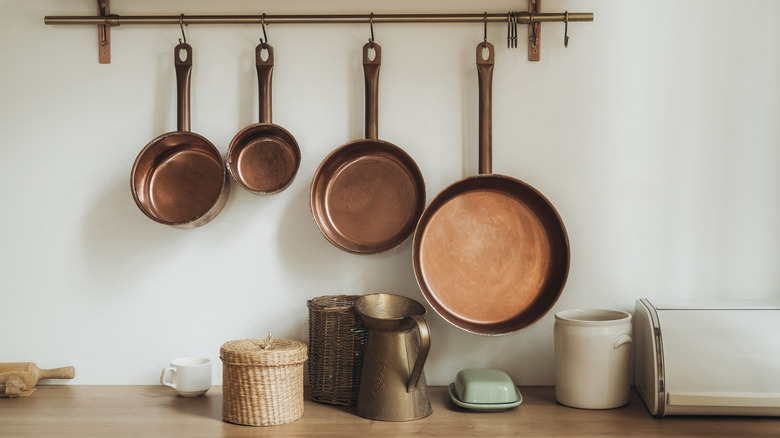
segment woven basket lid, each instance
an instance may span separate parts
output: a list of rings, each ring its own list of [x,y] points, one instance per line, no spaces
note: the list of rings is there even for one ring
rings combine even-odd
[[[307,360],[307,346],[299,341],[284,339],[272,339],[270,333],[267,339],[246,339],[229,341],[223,344],[220,350],[220,357],[224,363],[235,365],[268,366],[277,366],[299,364]]]

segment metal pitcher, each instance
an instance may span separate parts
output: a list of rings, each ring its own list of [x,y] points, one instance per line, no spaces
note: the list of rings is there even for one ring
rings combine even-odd
[[[428,326],[423,317],[427,310],[417,301],[402,296],[390,294],[369,294],[357,299],[354,306],[368,328],[368,337],[357,404],[357,414],[362,417],[374,420],[389,421],[409,421],[429,416],[432,412],[423,366],[430,348],[430,338]]]

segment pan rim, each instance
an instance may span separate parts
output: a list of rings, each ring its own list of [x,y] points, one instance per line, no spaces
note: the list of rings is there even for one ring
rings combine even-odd
[[[559,213],[546,196],[532,186],[514,177],[491,173],[468,176],[450,184],[436,195],[420,217],[414,234],[412,248],[412,259],[416,282],[424,297],[433,310],[447,322],[465,331],[478,335],[495,336],[507,335],[531,326],[550,312],[560,297],[567,282],[570,266],[570,245],[567,231]],[[548,227],[557,231],[560,242],[559,249],[563,251],[563,272],[559,273],[560,281],[555,283],[555,293],[549,299],[543,311],[532,314],[520,324],[513,322],[525,313],[522,312],[512,318],[500,322],[480,323],[467,320],[447,311],[447,306],[442,304],[434,290],[430,287],[422,270],[421,243],[433,215],[448,202],[470,192],[486,190],[484,186],[492,179],[500,181],[504,184],[509,184],[520,187],[547,208],[554,219],[554,226]],[[493,191],[507,194],[506,189],[487,188]],[[472,188],[466,185],[476,185]],[[538,291],[535,298],[539,295]]]
[[[295,179],[298,173],[302,159],[301,151],[296,139],[288,130],[281,126],[273,123],[265,123],[259,122],[243,127],[233,138],[229,144],[226,155],[225,164],[226,169],[232,179],[242,187],[250,192],[261,195],[268,195],[277,193],[282,191],[289,187]],[[287,150],[291,151],[294,159],[294,168],[290,177],[285,182],[275,189],[270,191],[256,190],[252,189],[245,183],[244,179],[239,177],[238,170],[233,168],[231,164],[234,153],[245,148],[254,138],[249,141],[245,141],[239,144],[239,139],[252,131],[258,131],[261,130],[269,130],[282,133],[284,135],[262,135],[267,138],[272,137],[279,138]]]
[[[309,193],[309,208],[317,228],[326,240],[338,248],[349,253],[359,255],[374,255],[381,254],[396,248],[411,237],[421,216],[425,209],[427,197],[424,179],[419,167],[413,159],[405,150],[394,144],[385,140],[361,138],[345,143],[333,150],[321,161],[312,178]],[[345,246],[334,238],[325,228],[336,230],[338,227],[325,227],[326,223],[332,225],[332,221],[326,221],[327,214],[319,215],[318,211],[327,211],[326,191],[319,191],[323,196],[316,196],[317,188],[322,185],[321,181],[331,179],[340,172],[335,172],[329,175],[324,175],[327,169],[342,169],[348,163],[354,162],[371,155],[370,153],[358,153],[357,159],[342,160],[333,164],[337,157],[349,149],[365,147],[378,146],[384,149],[393,160],[404,165],[400,165],[408,176],[417,196],[415,211],[404,232],[396,239],[389,239],[390,245],[383,241],[383,245],[359,245]],[[341,236],[343,233],[334,233]]]
[[[193,131],[170,131],[156,137],[145,146],[137,155],[132,168],[130,182],[132,196],[139,209],[149,218],[158,223],[182,229],[190,229],[202,226],[214,219],[223,210],[229,191],[229,177],[226,166],[221,154],[214,144],[203,136]],[[157,216],[147,208],[139,197],[137,188],[138,168],[141,159],[145,157],[153,147],[163,140],[176,136],[188,137],[198,139],[210,151],[213,158],[220,163],[222,184],[220,190],[208,210],[192,219],[183,221],[167,221]],[[191,142],[175,145],[170,149],[178,149],[191,147]],[[174,153],[169,150],[166,154],[153,154],[154,161],[165,155]],[[151,173],[144,173],[144,178],[148,178]]]

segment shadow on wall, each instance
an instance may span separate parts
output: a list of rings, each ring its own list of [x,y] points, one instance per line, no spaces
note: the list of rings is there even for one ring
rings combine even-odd
[[[176,88],[174,68],[174,51],[172,46],[170,50],[161,50],[157,57],[157,65],[155,81],[155,100],[153,109],[150,113],[150,125],[153,126],[154,136],[176,130],[176,104],[172,99],[176,97]],[[144,145],[139,145],[139,152]]]
[[[288,276],[298,284],[298,289],[310,290],[316,294],[318,290],[329,289],[324,279],[335,278],[343,278],[350,273],[350,262],[320,234],[309,208],[309,192],[308,186],[295,192],[282,221],[279,225],[279,255],[282,259],[284,265],[290,269]]]
[[[157,223],[144,215],[134,203],[130,185],[130,173],[136,155],[148,144],[143,142],[135,145],[123,145],[133,152],[127,156],[126,166],[104,190],[95,196],[94,204],[88,209],[85,217],[83,246],[88,273],[84,276],[103,289],[116,289],[117,285],[126,287],[142,279],[157,275],[166,269],[166,264],[160,261],[175,259],[192,244],[193,234],[201,230],[183,230]],[[148,116],[151,135],[144,142],[152,142],[157,136],[177,130],[176,82],[174,68],[174,43],[159,52],[157,59],[157,67],[154,75],[155,99]],[[231,193],[224,208],[215,220],[205,225],[210,233],[235,226],[235,215],[227,215],[236,197],[245,197],[231,180]],[[252,100],[250,95],[243,106],[252,111],[248,101]],[[250,111],[246,118],[252,117]]]
[[[144,271],[149,274],[158,269],[164,269],[165,264],[154,262],[158,260],[168,258],[177,252],[188,240],[187,235],[180,230],[158,224],[144,215],[134,203],[130,190],[129,171],[127,180],[118,180],[103,194],[89,210],[84,221],[84,246],[87,264],[93,272],[88,278],[106,281],[108,287],[131,282],[138,277],[139,272]]]
[[[283,259],[284,265],[290,269],[287,276],[297,283],[297,290],[306,290],[309,294],[306,299],[326,295],[349,294],[362,294],[379,292],[403,295],[419,300],[423,299],[416,283],[412,266],[411,237],[398,247],[381,254],[371,255],[354,255],[341,250],[328,242],[320,232],[309,209],[309,193],[308,188],[295,194],[283,221],[280,225],[279,240],[279,254]]]
[[[116,177],[112,184],[104,186],[102,191],[96,194],[91,208],[87,209],[83,226],[83,238],[85,265],[88,271],[84,277],[104,290],[114,289],[119,285],[131,284],[139,278],[138,272],[152,273],[163,266],[149,261],[171,256],[184,242],[186,237],[181,233],[151,221],[134,205],[130,185],[130,174],[135,154],[139,153],[147,143],[126,146],[134,148],[133,155],[127,163],[126,172]],[[176,129],[176,108],[173,98],[176,92],[173,68],[173,45],[170,50],[164,50],[157,57],[157,67],[152,79],[156,90],[154,103],[149,105],[149,124],[152,128],[147,142],[162,134]]]
[[[462,62],[464,65],[464,71],[469,73],[462,73],[461,88],[461,131],[462,135],[461,140],[461,175],[459,179],[464,178],[478,174],[479,169],[478,166],[479,148],[478,141],[479,124],[478,109],[478,79],[477,70],[474,59],[474,54],[472,50],[468,50],[461,54],[464,58]],[[456,181],[451,181],[446,184],[454,183]]]

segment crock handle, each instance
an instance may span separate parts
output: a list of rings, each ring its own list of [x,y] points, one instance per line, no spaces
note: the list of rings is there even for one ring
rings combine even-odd
[[[616,338],[612,345],[613,350],[617,350],[620,346],[631,343],[632,339],[630,335],[626,334],[622,334]]]

